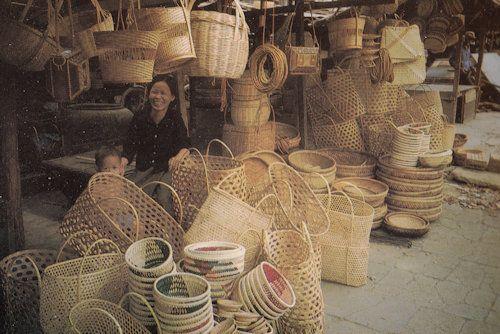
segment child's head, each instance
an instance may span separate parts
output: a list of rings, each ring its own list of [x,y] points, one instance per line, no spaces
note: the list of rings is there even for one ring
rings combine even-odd
[[[124,168],[122,168],[121,159],[121,153],[116,148],[108,146],[101,147],[96,153],[95,158],[96,168],[98,172],[110,172],[118,174],[122,176],[124,175]]]

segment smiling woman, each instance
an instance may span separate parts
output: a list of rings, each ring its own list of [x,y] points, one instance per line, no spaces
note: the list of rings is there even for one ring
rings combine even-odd
[[[141,112],[136,113],[130,123],[127,137],[123,146],[122,166],[126,166],[136,157],[136,170],[132,179],[140,187],[144,186],[151,182],[156,181],[170,184],[170,171],[176,168],[179,162],[189,153],[188,148],[190,144],[186,128],[183,122],[177,103],[177,84],[173,77],[156,77],[148,87],[148,101]],[[149,195],[156,199],[158,203],[164,207],[170,208],[170,195],[169,190],[157,184],[144,189]]]

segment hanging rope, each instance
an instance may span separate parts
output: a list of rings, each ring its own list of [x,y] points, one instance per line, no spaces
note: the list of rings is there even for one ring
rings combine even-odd
[[[375,66],[371,68],[370,72],[370,76],[372,83],[391,82],[394,80],[394,70],[391,58],[387,49],[381,48],[378,54],[378,56],[374,61]]]

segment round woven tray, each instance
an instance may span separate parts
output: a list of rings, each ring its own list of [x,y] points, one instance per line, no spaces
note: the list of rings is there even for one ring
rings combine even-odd
[[[412,192],[406,191],[402,191],[390,190],[389,194],[397,196],[416,197],[427,197],[436,196],[442,194],[444,186],[444,184],[439,187],[425,191]]]
[[[399,196],[391,194],[387,196],[386,201],[388,205],[396,206],[398,207],[412,209],[430,209],[438,207],[442,205],[443,200],[443,196],[440,194],[436,196],[428,197],[415,197]]]
[[[373,222],[371,230],[375,230],[379,229],[382,225],[383,221],[383,218],[375,221],[373,221]]]
[[[452,161],[453,157],[453,153],[451,149],[450,150],[438,151],[440,152],[426,153],[419,156],[419,162],[421,166],[426,167],[436,168],[443,167],[449,165]]]
[[[371,179],[357,178],[342,178],[344,179],[335,182],[333,186],[336,190],[343,191],[351,197],[355,198],[359,200],[363,200],[367,203],[373,206],[374,208],[380,206],[384,203],[384,200],[388,193],[389,187],[385,183],[375,180]]]
[[[374,207],[374,216],[373,220],[376,221],[378,221],[384,218],[388,211],[387,203],[386,205],[384,202],[384,204],[378,207]]]
[[[442,212],[442,206],[436,207],[438,208],[426,209],[410,209],[404,208],[388,205],[388,208],[389,212],[403,212],[413,214],[418,216],[430,222],[436,221],[440,216]]]
[[[387,155],[380,158],[378,164],[378,169],[387,175],[411,180],[436,180],[442,178],[443,174],[443,169],[441,168],[409,167],[400,167],[394,166],[390,164],[390,157],[391,156]]]
[[[337,178],[352,177],[356,177],[373,178],[377,162],[377,159],[373,156],[365,152],[356,151],[345,149],[329,148],[319,149],[318,151],[326,154],[333,158],[336,162],[337,170]]]
[[[406,213],[394,212],[389,214],[385,217],[384,224],[384,228],[390,232],[396,234],[411,237],[418,237],[422,236],[428,232],[430,228],[429,222],[422,218],[418,216]]]
[[[310,173],[314,172],[322,174],[326,174],[331,172],[336,169],[336,163],[334,159],[325,154],[318,152],[310,150],[299,150],[289,154],[288,159],[290,165],[300,172]]]
[[[395,179],[384,174],[380,172],[376,172],[377,179],[385,183],[390,187],[390,191],[409,192],[421,192],[435,190],[438,188],[442,187],[443,183],[444,183],[443,179],[436,180],[431,182],[414,182],[413,180],[409,180],[401,181],[401,179]]]

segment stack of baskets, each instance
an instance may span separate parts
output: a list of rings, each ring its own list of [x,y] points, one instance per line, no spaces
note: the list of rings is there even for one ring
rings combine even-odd
[[[430,222],[437,220],[440,216],[442,211],[443,174],[443,168],[403,167],[393,165],[389,156],[380,157],[376,174],[378,180],[387,184],[389,188],[389,193],[386,199],[387,206],[389,211],[400,211],[414,214],[423,218]]]
[[[211,284],[211,293],[212,301],[222,298],[224,299],[229,296],[233,288],[235,280],[240,277],[244,269],[245,249],[243,246],[234,243],[224,242],[203,242],[192,244],[185,247],[184,251],[185,257],[183,261],[183,271],[204,277]]]
[[[295,305],[295,295],[292,287],[286,278],[282,276],[278,270],[268,262],[262,262],[246,275],[241,278],[234,290],[232,298],[242,303],[244,309],[250,312],[256,313],[271,321],[279,318],[287,311]]]
[[[202,277],[187,273],[174,273],[165,275],[157,279],[154,284],[154,292],[155,312],[158,318],[160,325],[162,331],[166,333],[207,333],[214,325],[212,301],[210,297],[211,291],[210,284]]]
[[[289,164],[298,171],[310,188],[316,193],[323,193],[328,192],[329,187],[332,185],[335,179],[337,169],[336,166],[336,161],[328,155],[316,151],[306,150],[300,150],[292,153],[288,156]]]
[[[160,238],[145,238],[134,243],[129,247],[125,254],[125,259],[128,266],[128,279],[129,291],[137,293],[145,297],[148,302],[154,306],[153,297],[153,287],[155,280],[161,276],[175,272],[175,265],[173,259],[173,252],[169,243]],[[135,298],[131,298],[130,303],[130,313],[143,324],[147,326],[154,325],[154,318],[143,303]]]
[[[418,162],[418,156],[428,151],[429,151],[430,137],[428,133],[430,129],[430,124],[419,124],[415,123],[396,128],[391,151],[391,164],[403,167],[416,167]]]
[[[370,178],[374,178],[377,161],[375,157],[365,152],[355,151],[346,149],[326,148],[317,151],[333,158],[336,163],[337,170],[336,175],[337,179],[351,177]]]
[[[223,129],[223,139],[234,153],[238,155],[245,152],[253,150],[274,150],[275,144],[276,127],[274,122],[270,122],[269,119],[272,107],[270,103],[268,95],[257,90],[251,77],[249,71],[245,71],[242,77],[231,82],[232,91],[231,106],[231,117],[233,124],[225,123]]]
[[[334,188],[339,191],[342,191],[352,198],[363,201],[373,207],[374,211],[372,230],[376,229],[380,227],[384,218],[387,213],[387,206],[385,203],[385,199],[388,193],[389,187],[385,183],[371,179],[366,179],[354,177],[355,178],[345,178],[334,183]]]

